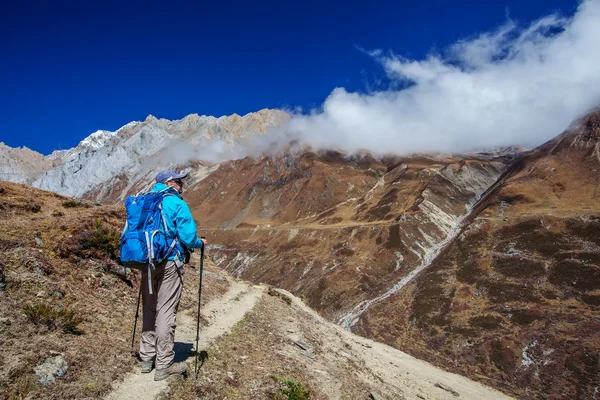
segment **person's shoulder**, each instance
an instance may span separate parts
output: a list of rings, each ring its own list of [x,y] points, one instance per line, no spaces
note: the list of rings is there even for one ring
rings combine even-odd
[[[181,197],[174,194],[166,193],[163,198],[163,202],[177,204],[186,202],[181,198]]]

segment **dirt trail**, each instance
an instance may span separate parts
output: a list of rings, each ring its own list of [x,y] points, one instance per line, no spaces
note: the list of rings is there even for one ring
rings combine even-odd
[[[323,347],[317,360],[312,361],[294,351],[289,351],[288,357],[296,358],[302,363],[310,362],[305,366],[312,381],[330,399],[340,398],[343,390],[338,376],[341,370],[352,369],[363,383],[374,390],[382,399],[417,399],[434,400],[459,398],[464,400],[497,399],[511,399],[500,392],[459,375],[443,371],[426,362],[417,359],[389,346],[356,335],[325,319],[286,290],[276,289],[285,297],[289,297],[294,311],[284,318],[280,315],[270,315],[270,320],[279,326],[280,330],[291,332],[308,331],[320,338]],[[200,349],[207,348],[213,340],[227,332],[253,308],[267,291],[265,286],[256,286],[244,281],[237,281],[228,276],[231,286],[223,296],[208,303],[201,312],[211,323],[201,328]],[[137,399],[155,399],[167,391],[169,380],[153,382],[154,373],[142,374],[138,370],[126,376],[105,399],[112,400]],[[176,333],[176,361],[185,360],[195,341],[196,329],[196,319],[182,312],[178,317],[178,327]],[[299,330],[300,324],[305,327]],[[303,339],[299,337],[292,340]]]
[[[362,381],[370,387],[383,399],[416,399],[435,400],[448,399],[479,400],[483,399],[498,400],[512,399],[510,397],[496,390],[462,376],[444,371],[424,361],[420,360],[387,345],[354,334],[333,323],[326,320],[296,297],[281,289],[276,289],[292,299],[292,307],[299,309],[306,317],[303,323],[309,323],[314,336],[320,338],[324,345],[318,360],[313,361],[307,369],[315,373],[311,373],[323,392],[327,393],[330,399],[341,397],[340,383],[332,379],[340,365],[352,365]],[[291,331],[297,331],[298,321],[293,322],[282,319],[282,324],[287,324]],[[306,362],[306,358],[290,352],[289,356]]]
[[[211,322],[208,326],[201,326],[199,345],[200,349],[207,348],[214,339],[227,332],[251,310],[265,291],[265,286],[254,286],[248,282],[238,281],[229,278],[231,285],[225,295],[208,303],[200,312]],[[154,372],[147,374],[141,374],[138,368],[136,371],[127,375],[105,399],[110,400],[154,399],[168,388],[169,379],[157,382],[153,380]],[[185,361],[195,345],[196,331],[196,319],[184,313],[179,313],[177,317],[177,326],[175,340],[176,361]],[[193,365],[188,371],[192,373]]]

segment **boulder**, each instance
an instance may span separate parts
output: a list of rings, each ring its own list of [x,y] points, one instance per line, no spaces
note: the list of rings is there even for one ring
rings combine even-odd
[[[54,357],[47,358],[44,363],[35,367],[34,370],[37,376],[40,383],[46,384],[50,384],[55,382],[58,377],[64,376],[67,372],[68,368],[68,364],[66,358],[62,355],[58,355]]]

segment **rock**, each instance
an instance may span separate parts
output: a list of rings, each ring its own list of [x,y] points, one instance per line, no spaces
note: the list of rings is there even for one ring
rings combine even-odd
[[[37,235],[35,238],[35,243],[36,241],[37,246],[42,246],[44,243],[41,238],[40,239]]]
[[[375,392],[373,391],[371,391],[369,395],[369,399],[372,400],[384,400],[383,397],[382,397]]]
[[[293,343],[304,350],[309,351],[313,349],[313,346],[310,344],[306,342],[299,340],[295,341]]]
[[[458,397],[459,397],[459,393],[454,390],[451,388],[440,383],[436,383],[434,386],[446,391],[452,394],[453,396]]]
[[[310,353],[306,351],[301,351],[300,354],[313,360],[317,358],[318,357],[314,354]]]
[[[240,359],[244,360],[248,359],[248,356],[246,355],[242,356],[240,356]]]
[[[58,355],[54,357],[47,358],[44,363],[34,368],[36,374],[40,383],[46,384],[50,384],[55,382],[58,377],[64,376],[67,372],[68,368],[68,364],[66,359],[62,355]]]
[[[287,291],[282,289],[270,287],[268,291],[268,294],[272,296],[281,298],[284,301],[289,305],[293,304],[292,303],[292,297],[293,295]]]
[[[116,265],[111,265],[109,269],[108,268],[108,273],[114,275],[123,281],[129,286],[131,287],[134,285],[131,281],[128,277],[128,276],[131,271],[131,269],[118,265],[114,264]],[[99,275],[102,276],[102,274]]]
[[[12,322],[11,322],[9,318],[5,317],[0,317],[0,325],[4,325],[6,326],[11,325]]]
[[[1,290],[5,289],[6,285],[6,276],[4,272],[4,266],[0,265],[0,290]]]
[[[340,355],[348,359],[348,360],[352,360],[353,358],[350,354],[343,352],[341,353],[340,354]]]
[[[228,371],[227,374],[227,375],[230,379],[235,380],[235,376],[233,372],[232,371]]]

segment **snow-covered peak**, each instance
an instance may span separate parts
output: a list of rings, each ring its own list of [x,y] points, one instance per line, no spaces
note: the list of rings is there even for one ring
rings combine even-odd
[[[93,133],[79,143],[78,148],[90,148],[98,149],[104,146],[122,131],[126,129],[131,128],[141,123],[140,121],[133,121],[126,124],[117,130],[115,131],[99,130]]]
[[[47,156],[49,158],[47,159],[53,160],[62,159],[68,156],[74,149],[72,147],[71,149],[63,150],[56,150]]]
[[[98,130],[90,135],[85,139],[81,141],[78,147],[85,147],[100,148],[104,146],[107,142],[115,136],[117,132],[114,132],[102,130]]]
[[[118,133],[117,134],[121,131],[125,129],[133,127],[141,123],[140,121],[133,121],[126,124],[120,128],[114,133]]]

